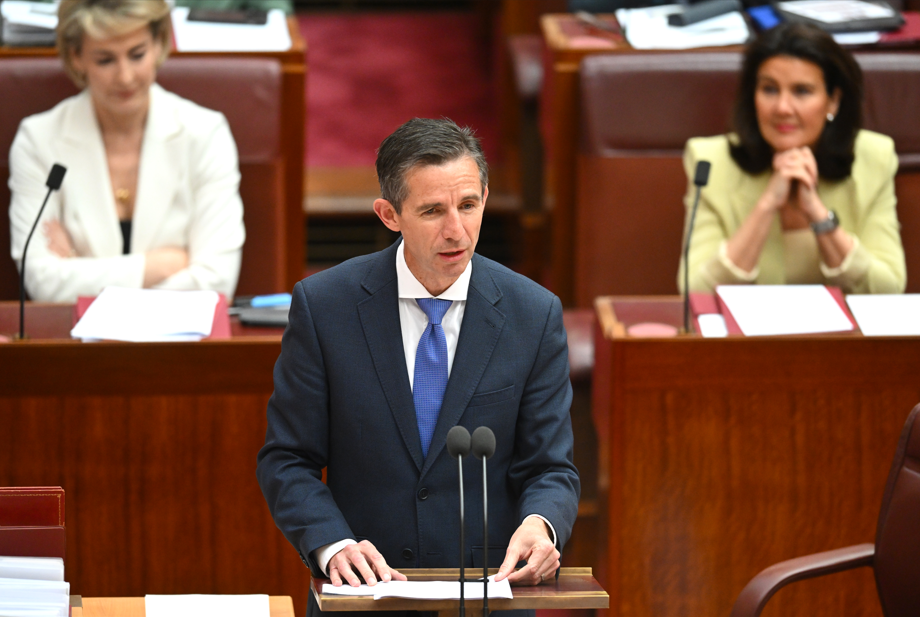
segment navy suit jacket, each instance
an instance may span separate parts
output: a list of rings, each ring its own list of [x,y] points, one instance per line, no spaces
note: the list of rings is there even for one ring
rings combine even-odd
[[[488,463],[489,567],[501,565],[511,535],[528,514],[541,514],[554,525],[560,550],[568,539],[577,513],[580,483],[573,461],[573,439],[569,413],[572,395],[568,372],[567,346],[560,301],[544,288],[488,259],[474,254],[468,297],[447,389],[427,458],[423,458],[401,335],[396,267],[396,244],[381,252],[351,260],[299,282],[294,289],[289,322],[274,371],[274,392],[269,402],[266,441],[258,456],[257,476],[275,522],[315,575],[322,576],[311,552],[345,537],[372,541],[392,568],[459,567],[458,469],[445,447],[447,431],[458,423],[471,431],[483,425],[494,430],[498,447]],[[464,462],[467,525],[463,557],[467,566],[482,566],[482,463],[470,456]],[[322,469],[327,467],[327,484],[322,483]]]

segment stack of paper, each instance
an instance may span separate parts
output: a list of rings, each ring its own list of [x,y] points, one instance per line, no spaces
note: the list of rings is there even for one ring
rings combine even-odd
[[[391,581],[389,582],[379,582],[373,586],[363,584],[357,587],[352,587],[348,585],[336,586],[329,584],[323,584],[322,594],[357,596],[373,596],[375,600],[390,597],[429,600],[460,599],[460,581]],[[513,598],[510,584],[507,579],[495,584],[494,575],[489,577],[488,594],[490,598],[504,598],[509,599]],[[464,587],[464,597],[471,600],[482,599],[484,586],[482,582],[465,582]]]
[[[87,341],[108,339],[137,342],[176,341],[194,341],[210,335],[216,306],[220,297],[213,291],[174,291],[109,287],[103,290],[72,330],[70,335]]]
[[[267,595],[213,595],[191,594],[189,595],[145,595],[145,607],[146,617],[198,617],[210,615],[225,617],[270,617],[269,599]]]
[[[725,14],[687,26],[671,26],[668,22],[668,16],[684,10],[682,5],[663,5],[645,8],[616,10],[616,16],[630,45],[636,49],[685,49],[734,45],[745,43],[751,34],[741,13],[737,11]]]
[[[57,25],[57,3],[32,2],[23,0],[5,0],[0,3],[0,13],[3,19],[2,40],[5,45],[18,46],[53,46],[55,42],[55,29]]]
[[[178,7],[172,10],[172,21],[177,50],[187,52],[277,52],[290,50],[292,44],[284,12],[279,9],[268,10],[266,25],[234,24],[193,21],[188,20],[189,7]]]
[[[894,295],[851,295],[847,297],[847,302],[864,336],[920,336],[920,294]]]
[[[717,287],[717,293],[721,301],[732,315],[745,336],[804,334],[851,331],[855,328],[844,310],[826,287],[821,285],[729,285]]]
[[[61,558],[0,557],[0,615],[26,615],[30,617],[68,617],[69,610],[70,584],[63,581],[64,566]]]

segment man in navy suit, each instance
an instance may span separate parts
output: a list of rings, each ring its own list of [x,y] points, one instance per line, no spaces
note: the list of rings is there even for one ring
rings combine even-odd
[[[258,479],[275,521],[315,576],[328,576],[335,585],[404,579],[398,568],[460,566],[457,464],[446,451],[446,435],[453,426],[492,428],[498,445],[488,465],[490,550],[483,556],[481,463],[470,456],[465,462],[467,529],[463,558],[467,566],[501,566],[498,578],[525,585],[539,584],[554,574],[576,516],[580,485],[573,461],[567,350],[560,300],[534,282],[474,253],[488,193],[487,167],[478,139],[449,120],[411,120],[382,142],[376,162],[382,197],[374,202],[374,211],[388,228],[401,233],[403,239],[384,251],[352,260],[301,281],[294,289],[289,322],[274,373],[275,392],[269,401],[267,439],[258,457]],[[311,595],[308,615],[317,612]]]

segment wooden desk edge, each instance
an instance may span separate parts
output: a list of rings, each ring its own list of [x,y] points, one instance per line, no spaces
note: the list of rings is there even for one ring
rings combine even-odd
[[[82,607],[72,607],[71,617],[146,617],[144,597],[132,597],[92,598],[82,597]],[[293,603],[290,596],[269,596],[270,617],[294,617]]]
[[[572,577],[591,577],[592,582],[597,586],[596,590],[573,591],[564,596],[555,596],[536,593],[532,595],[519,595],[511,599],[490,598],[490,609],[495,610],[524,609],[585,609],[609,607],[609,596],[593,578],[591,567],[567,567],[560,570],[560,579]],[[445,611],[456,608],[457,600],[426,600],[423,607],[419,607],[418,600],[398,598],[384,598],[376,601],[371,597],[339,596],[321,593],[322,585],[328,580],[313,578],[311,582],[311,592],[314,596],[320,609],[325,611],[378,610],[412,610]],[[409,580],[441,580],[458,576],[458,569],[439,568],[403,570]],[[522,587],[518,589],[536,592],[542,590],[549,592],[554,588],[550,585],[531,587]],[[482,600],[467,600],[467,605],[471,608],[482,607]],[[498,569],[490,569],[490,573],[494,574]]]

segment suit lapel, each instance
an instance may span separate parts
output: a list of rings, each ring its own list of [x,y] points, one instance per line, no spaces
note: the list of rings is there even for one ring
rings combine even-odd
[[[423,476],[432,465],[445,445],[448,431],[458,423],[481,379],[502,331],[505,315],[494,306],[502,294],[492,278],[482,257],[474,254],[473,267],[464,315],[450,376],[428,455],[422,470]]]
[[[173,107],[161,87],[154,83],[150,91],[150,105],[140,159],[137,192],[132,230],[132,252],[139,253],[149,250],[164,219],[170,212],[170,207],[183,175],[188,172],[183,167],[178,137],[182,130],[173,112]]]
[[[71,219],[82,228],[82,233],[94,256],[115,256],[121,253],[121,234],[119,229],[104,145],[89,93],[86,89],[77,98],[64,123],[65,129],[63,142],[66,150],[65,163],[68,168],[67,177],[63,186],[65,197],[62,208],[70,211]]]
[[[422,469],[423,459],[413,398],[409,383],[403,346],[398,305],[398,288],[395,262],[398,243],[379,254],[361,285],[372,295],[358,305],[359,316],[378,378],[404,442],[418,469]]]

